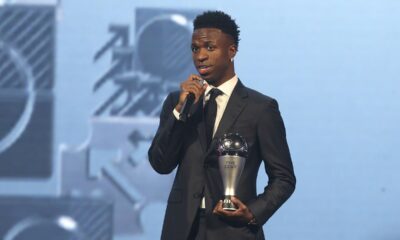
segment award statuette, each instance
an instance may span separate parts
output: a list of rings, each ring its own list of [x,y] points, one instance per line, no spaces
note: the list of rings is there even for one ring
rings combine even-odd
[[[235,191],[244,167],[245,165],[248,149],[247,143],[244,138],[237,133],[230,133],[226,134],[218,140],[217,150],[219,154],[218,160],[219,164],[219,168],[223,183],[224,188],[224,192],[223,209],[233,211],[238,209],[231,201],[231,197],[235,195]]]

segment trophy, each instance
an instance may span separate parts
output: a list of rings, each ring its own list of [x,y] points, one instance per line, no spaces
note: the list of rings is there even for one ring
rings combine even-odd
[[[223,183],[224,188],[224,192],[223,209],[225,210],[234,211],[238,209],[231,201],[231,197],[235,195],[235,191],[241,175],[245,165],[248,149],[247,143],[244,138],[237,133],[229,133],[218,139],[217,150],[219,154],[218,160],[219,164],[219,168]]]

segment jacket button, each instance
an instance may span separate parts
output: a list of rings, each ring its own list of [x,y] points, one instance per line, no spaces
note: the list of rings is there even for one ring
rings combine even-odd
[[[200,193],[194,193],[193,196],[195,198],[201,198],[202,196],[202,194]]]

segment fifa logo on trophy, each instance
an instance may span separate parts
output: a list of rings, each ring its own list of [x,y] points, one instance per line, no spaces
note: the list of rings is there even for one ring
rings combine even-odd
[[[220,173],[222,178],[224,188],[224,192],[223,209],[233,211],[238,209],[231,201],[231,197],[236,195],[235,191],[239,182],[242,172],[244,168],[248,151],[247,143],[243,137],[237,133],[229,133],[218,139],[217,150],[219,154],[218,160]]]

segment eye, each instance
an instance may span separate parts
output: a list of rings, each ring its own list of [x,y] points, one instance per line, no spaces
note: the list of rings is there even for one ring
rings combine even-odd
[[[208,47],[207,45],[207,50],[210,51],[216,50],[215,49],[215,47],[210,45]]]
[[[195,46],[192,46],[191,49],[192,52],[194,53],[198,52],[198,50],[199,48]]]

